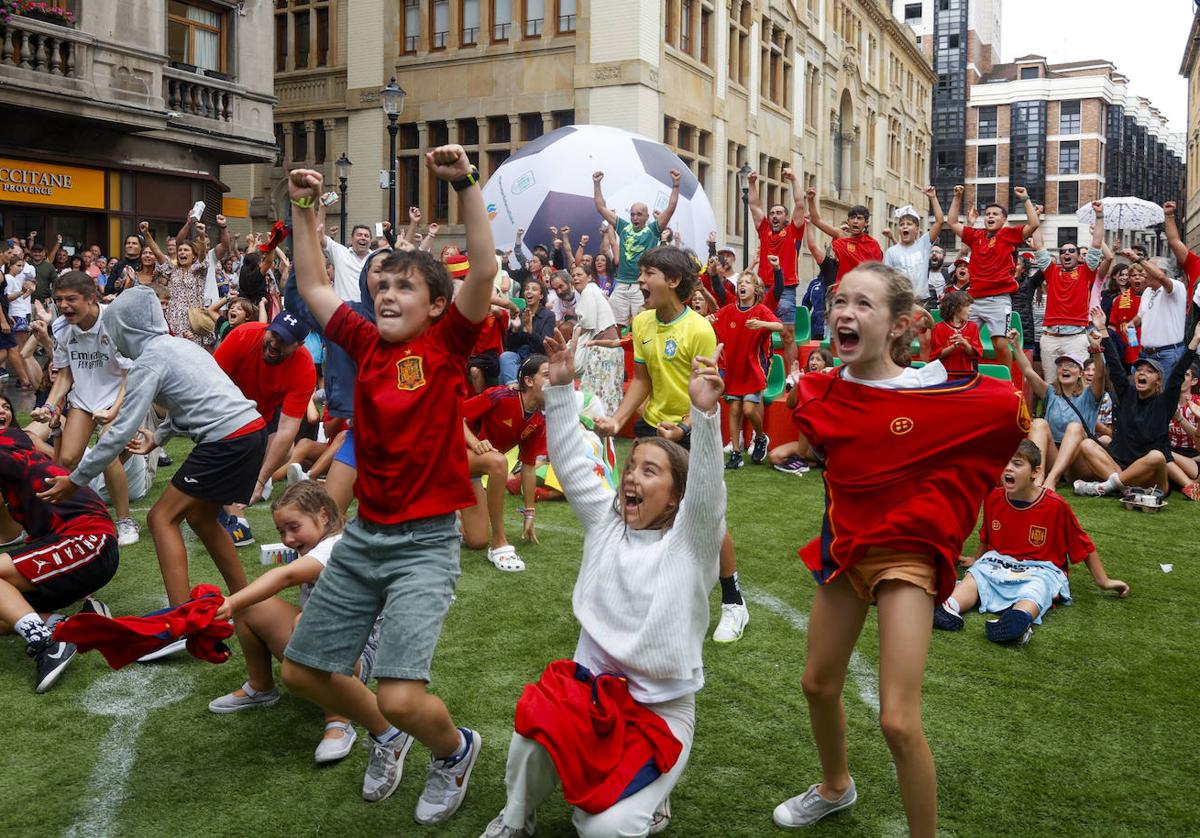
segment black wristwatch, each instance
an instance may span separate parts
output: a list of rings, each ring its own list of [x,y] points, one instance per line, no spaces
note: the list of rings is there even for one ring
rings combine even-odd
[[[451,181],[451,185],[456,192],[462,192],[479,182],[479,173],[476,166],[471,165],[467,175],[459,180]]]

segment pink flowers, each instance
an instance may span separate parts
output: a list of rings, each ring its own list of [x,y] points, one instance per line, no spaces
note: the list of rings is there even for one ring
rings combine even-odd
[[[0,0],[0,18],[6,23],[11,22],[11,18],[15,15],[20,15],[55,23],[73,25],[76,21],[75,15],[67,8],[50,4],[41,0]]]

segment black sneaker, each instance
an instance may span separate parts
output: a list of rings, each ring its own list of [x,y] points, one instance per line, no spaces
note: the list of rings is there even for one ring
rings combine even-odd
[[[70,643],[50,641],[42,644],[27,646],[27,654],[34,659],[36,670],[35,689],[37,693],[44,693],[54,685],[77,652],[76,646]]]
[[[761,464],[767,457],[769,442],[769,437],[764,433],[755,434],[752,445],[751,460],[754,464]]]
[[[940,605],[935,607],[933,615],[933,624],[935,628],[947,631],[958,631],[964,628],[964,620],[960,615],[955,613],[944,605]]]
[[[77,614],[96,614],[108,618],[112,617],[111,611],[107,605],[99,600],[89,596],[84,601]]]
[[[1026,612],[1014,608],[1010,608],[1002,613],[999,619],[987,622],[985,626],[985,632],[987,639],[993,642],[1023,646],[1029,642],[1033,632],[1033,617]]]
[[[158,462],[158,467],[162,468],[167,467],[173,464],[173,460],[168,456],[164,453],[159,455]]]
[[[730,453],[728,461],[725,467],[728,470],[732,470],[741,469],[744,465],[742,453],[738,451],[734,451]]]

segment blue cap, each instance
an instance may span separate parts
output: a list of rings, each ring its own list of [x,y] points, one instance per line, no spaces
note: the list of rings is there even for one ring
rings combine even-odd
[[[304,342],[310,331],[297,317],[286,311],[282,311],[274,319],[267,328],[275,333],[287,343],[293,343],[298,344]]]

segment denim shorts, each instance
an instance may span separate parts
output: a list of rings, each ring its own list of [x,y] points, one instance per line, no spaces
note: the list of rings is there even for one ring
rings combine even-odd
[[[984,613],[999,613],[1023,600],[1032,601],[1039,607],[1039,613],[1034,622],[1040,624],[1045,613],[1056,600],[1068,605],[1071,601],[1069,585],[1066,575],[1051,563],[1039,561],[1020,561],[993,551],[987,551],[967,571],[975,580],[979,595],[979,610]]]
[[[315,586],[285,652],[288,659],[321,671],[351,675],[378,615],[382,617],[380,642],[373,672],[375,677],[428,682],[432,658],[460,573],[460,542],[453,513],[392,525],[377,525],[356,518],[350,521]]]
[[[798,286],[783,287],[775,312],[780,321],[787,327],[794,327],[796,308],[796,294]]]

